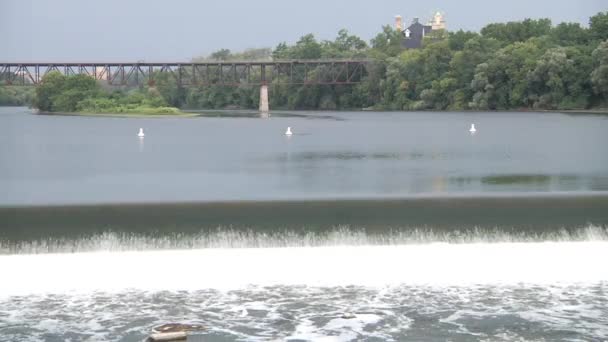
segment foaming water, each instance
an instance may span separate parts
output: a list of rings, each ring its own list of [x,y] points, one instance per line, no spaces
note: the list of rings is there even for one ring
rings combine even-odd
[[[4,274],[20,275],[0,284],[0,293],[5,296],[35,293],[63,293],[71,291],[119,291],[127,289],[158,291],[164,290],[237,289],[251,285],[266,286],[289,285],[326,286],[343,286],[352,285],[376,287],[404,284],[446,285],[499,284],[531,283],[536,284],[571,283],[591,283],[608,280],[608,268],[600,267],[602,260],[608,260],[608,241],[580,241],[576,242],[549,242],[469,243],[455,244],[441,243],[381,246],[287,247],[279,248],[227,248],[153,251],[103,252],[0,256]]]
[[[418,229],[374,235],[362,230],[340,227],[325,233],[287,231],[270,233],[224,229],[196,236],[174,235],[157,237],[131,234],[106,233],[78,239],[36,241],[17,244],[4,243],[0,262],[5,280],[0,283],[0,336],[11,341],[69,340],[88,341],[143,341],[153,327],[172,321],[201,324],[207,327],[198,340],[211,341],[324,340],[333,341],[385,340],[389,341],[418,340],[440,341],[601,340],[608,337],[608,314],[606,303],[608,288],[608,268],[602,266],[608,258],[608,236],[606,227],[587,226],[579,229],[524,234],[502,229],[488,230],[476,229],[446,232]],[[353,314],[352,318],[346,318],[345,311]]]
[[[159,292],[125,291],[118,293],[97,292],[84,294],[70,293],[55,295],[30,295],[4,300],[0,297],[0,336],[7,341],[125,341],[142,342],[154,326],[173,321],[202,324],[208,328],[196,341],[470,341],[601,341],[608,337],[608,310],[605,304],[608,282],[598,284],[531,286],[521,285],[446,287],[418,286],[405,285],[373,289],[355,286],[341,287],[318,287],[296,286],[251,287],[232,291],[205,290],[184,292],[166,291]],[[346,310],[356,316],[351,319],[342,318]]]
[[[202,231],[197,234],[186,234],[180,233],[153,235],[114,232],[110,231],[77,238],[66,238],[60,239],[52,238],[17,242],[0,239],[0,254],[76,253],[83,252],[106,252],[224,248],[259,248],[304,247],[367,246],[387,246],[438,243],[461,244],[481,243],[540,242],[608,241],[608,227],[589,225],[575,229],[562,229],[551,231],[526,231],[501,228],[488,229],[484,228],[474,228],[466,230],[434,230],[430,228],[400,229],[389,230],[381,233],[369,233],[364,229],[351,228],[347,226],[341,226],[325,231],[304,231],[286,230],[264,232],[251,229],[239,230],[227,228],[219,228],[214,231]]]

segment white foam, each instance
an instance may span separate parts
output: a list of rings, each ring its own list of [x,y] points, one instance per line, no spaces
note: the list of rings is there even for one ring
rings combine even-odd
[[[159,290],[237,289],[252,285],[270,286],[275,285],[343,286],[356,285],[375,287],[402,284],[445,285],[534,283],[549,284],[558,282],[573,283],[587,283],[608,280],[608,268],[599,266],[600,260],[608,260],[608,241],[589,242],[575,242],[436,244],[389,246],[364,246],[208,249],[128,252],[106,252],[28,255],[2,255],[0,261],[4,279],[0,284],[0,296],[42,293],[64,293],[70,291],[120,291],[126,289]]]
[[[297,327],[293,335],[286,338],[288,340],[293,339],[311,341],[322,341],[326,342],[337,341],[350,341],[357,340],[364,332],[365,326],[376,324],[382,320],[381,316],[373,314],[356,314],[354,318],[343,318],[339,317],[331,319],[323,327],[316,327],[310,319],[303,319]],[[373,333],[368,333],[368,335],[379,335],[375,337],[387,339],[385,335]]]
[[[453,286],[438,287],[420,286],[387,286],[376,289],[355,286],[341,287],[312,287],[306,286],[250,287],[236,291],[164,291],[160,292],[128,291],[117,293],[68,293],[60,295],[32,295],[16,298],[0,299],[0,334],[4,340],[40,341],[48,337],[49,332],[67,341],[75,332],[91,334],[85,341],[115,341],[127,336],[142,341],[154,326],[174,321],[204,325],[210,328],[209,336],[226,335],[228,339],[255,341],[280,341],[292,339],[331,341],[360,340],[415,340],[423,331],[431,331],[436,336],[467,336],[471,339],[511,341],[534,339],[540,331],[557,339],[584,340],[605,340],[608,336],[608,315],[603,294],[608,290],[608,282],[593,284],[532,286],[528,284]],[[244,317],[239,314],[243,308],[267,307],[269,314],[258,313]],[[498,321],[505,323],[504,331],[492,329]],[[341,318],[345,311],[356,315],[351,319]],[[521,318],[532,330],[521,330]],[[78,336],[79,341],[86,337]]]
[[[453,244],[535,242],[547,241],[560,242],[587,241],[608,241],[608,227],[589,225],[572,230],[561,229],[547,232],[517,232],[496,228],[483,229],[475,227],[467,230],[436,231],[426,228],[419,228],[402,230],[398,229],[381,234],[369,234],[363,229],[343,225],[321,232],[300,232],[291,230],[269,233],[252,230],[236,230],[226,227],[221,227],[214,231],[189,235],[180,233],[158,236],[150,236],[128,233],[105,232],[75,239],[43,239],[17,243],[0,239],[0,254],[72,253],[79,252],[121,252],[126,251],[195,249],[218,248],[264,248],[287,247],[318,247],[419,244],[442,242]]]

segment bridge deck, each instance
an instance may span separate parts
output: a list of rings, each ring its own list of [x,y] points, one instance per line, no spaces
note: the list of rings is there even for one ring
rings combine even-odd
[[[280,84],[350,84],[360,82],[367,72],[367,65],[372,61],[361,59],[326,59],[322,60],[291,60],[257,61],[179,62],[67,62],[18,62],[0,63],[0,85],[39,85],[45,75],[53,71],[68,75],[85,74],[112,85],[131,86],[145,84],[153,85],[161,74],[170,74],[180,86],[204,86],[215,85],[226,86]]]

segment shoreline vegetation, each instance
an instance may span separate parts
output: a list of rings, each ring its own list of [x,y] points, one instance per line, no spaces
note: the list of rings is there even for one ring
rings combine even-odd
[[[196,111],[187,111],[174,114],[154,114],[132,113],[80,113],[76,112],[70,113],[60,113],[56,112],[38,113],[40,115],[52,115],[73,116],[96,117],[131,118],[204,118],[206,117],[211,118],[215,117],[223,118],[227,117],[234,118],[243,117],[247,118],[254,117],[259,117],[260,113],[251,111],[242,110],[242,113],[237,113],[233,110],[198,110]],[[423,110],[419,111],[409,110],[404,110],[400,111],[394,110],[373,110],[375,112],[400,112],[405,114],[409,113],[424,112],[442,113],[446,114],[455,113],[485,113],[489,115],[494,113],[527,114],[541,114],[548,113],[574,115],[591,115],[608,116],[608,109],[582,109],[580,110],[497,110],[493,111],[483,110]],[[279,117],[281,116],[290,117],[296,116],[307,117],[307,115],[298,113],[307,112],[306,110],[284,110],[278,109],[270,114]],[[366,112],[371,110],[360,110],[339,109],[335,110],[315,110],[316,113],[323,113],[324,111],[336,113],[343,112]]]
[[[107,117],[120,118],[185,118],[208,117],[258,117],[260,112],[252,109],[237,109],[213,109],[181,110],[177,112],[167,113],[153,113],[130,112],[115,113],[109,112],[57,112],[41,111],[34,109],[34,113],[38,115],[59,116]],[[525,108],[505,110],[394,110],[365,108],[363,109],[346,109],[324,110],[314,110],[315,113],[332,112],[398,112],[406,113],[425,112],[444,113],[448,114],[453,113],[485,113],[489,114],[498,113],[512,113],[516,114],[535,113],[548,113],[578,115],[608,115],[608,108],[583,109],[563,110],[552,110],[530,109]],[[273,109],[271,115],[278,116],[306,116],[305,112],[311,112],[311,110],[292,110],[283,108]],[[22,105],[0,105],[0,107],[25,107]]]
[[[101,112],[97,113],[89,112],[36,112],[36,114],[41,115],[46,115],[53,116],[51,115],[64,116],[74,116],[97,117],[103,117],[126,118],[188,118],[201,116],[196,113],[192,113],[184,112],[179,111],[179,112],[170,114],[164,113],[142,113],[138,112],[126,113],[127,112],[119,113],[111,113]]]
[[[249,49],[237,54],[224,48],[205,57],[194,58],[193,62],[249,60],[264,61],[298,59],[369,59],[367,73],[354,81],[359,83],[348,85],[300,85],[270,84],[269,91],[270,108],[274,111],[286,110],[427,111],[508,111],[608,114],[608,12],[600,12],[590,18],[588,28],[576,23],[562,23],[555,25],[548,19],[527,19],[515,22],[488,24],[478,32],[435,30],[426,36],[420,49],[406,49],[402,47],[403,33],[387,25],[369,43],[342,29],[334,40],[319,41],[311,34],[303,36],[294,44],[280,43],[274,48]],[[152,86],[127,85],[117,88],[85,75],[64,76],[57,71],[44,75],[42,84],[34,89],[30,86],[0,87],[0,105],[30,105],[42,112],[72,113],[78,115],[149,116],[187,116],[190,111],[228,109],[252,110],[258,108],[259,88],[245,83],[235,87],[217,86],[181,87],[170,74],[156,72]],[[312,79],[323,74],[320,66],[307,71]]]
[[[176,107],[169,106],[161,94],[154,88],[137,88],[124,91],[117,89],[106,88],[97,80],[87,75],[81,74],[67,76],[57,72],[51,72],[44,76],[42,84],[36,87],[32,107],[36,109],[41,113],[77,113],[83,115],[104,114],[102,113],[128,115],[180,115],[184,113]]]

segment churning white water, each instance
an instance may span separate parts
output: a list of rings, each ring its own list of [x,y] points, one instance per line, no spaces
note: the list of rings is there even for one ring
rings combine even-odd
[[[404,284],[413,285],[439,285],[504,284],[530,283],[539,284],[570,283],[592,283],[608,280],[608,268],[602,266],[608,258],[608,241],[580,241],[576,242],[479,243],[452,244],[440,243],[413,245],[260,248],[226,248],[182,250],[72,253],[0,256],[4,281],[0,282],[0,294],[6,296],[39,293],[62,293],[76,291],[119,291],[127,289],[150,290],[189,290],[208,289],[231,290],[253,285],[266,286],[283,285],[336,286],[354,285],[375,287]]]
[[[443,341],[447,339],[473,341],[554,340],[559,341],[608,339],[608,312],[605,305],[608,288],[608,268],[602,266],[608,258],[608,236],[606,228],[589,225],[580,229],[518,234],[508,230],[432,231],[423,229],[372,235],[345,227],[321,233],[283,232],[278,233],[226,230],[196,235],[147,236],[124,233],[104,233],[83,238],[0,243],[0,336],[11,341],[69,340],[88,341],[143,341],[153,327],[169,322],[182,322],[205,325],[206,329],[195,341],[302,341],[417,340]]]

